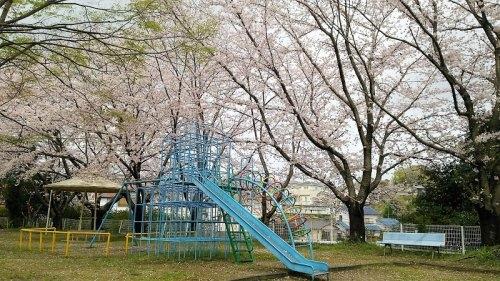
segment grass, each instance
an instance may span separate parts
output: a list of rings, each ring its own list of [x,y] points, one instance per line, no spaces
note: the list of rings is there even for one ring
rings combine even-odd
[[[32,251],[19,249],[17,244],[18,232],[11,230],[0,230],[0,280],[7,280],[165,280],[230,280],[267,274],[277,274],[286,272],[281,264],[262,247],[256,246],[256,259],[255,263],[236,264],[227,260],[201,261],[174,261],[159,257],[151,257],[141,254],[123,255],[123,240],[116,239],[112,242],[111,255],[107,257],[101,255],[102,248],[92,253],[74,246],[70,257],[38,251],[36,240]],[[339,269],[330,275],[330,280],[499,280],[500,262],[498,255],[498,248],[488,248],[465,255],[442,255],[431,260],[430,253],[420,252],[396,251],[384,257],[382,248],[374,245],[357,245],[342,243],[335,245],[316,245],[316,259],[327,261],[330,265]],[[275,280],[301,280],[297,277],[283,277]],[[57,250],[62,253],[62,247]]]
[[[500,260],[500,246],[494,246],[492,247],[484,247],[480,249],[473,251],[467,253],[462,259],[463,260],[470,259],[474,262],[478,262],[482,265],[489,265],[493,267],[495,267],[495,265],[498,265],[498,261]]]

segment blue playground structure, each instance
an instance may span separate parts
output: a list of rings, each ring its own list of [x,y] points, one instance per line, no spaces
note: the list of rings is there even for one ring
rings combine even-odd
[[[185,133],[167,136],[164,140],[161,160],[162,164],[160,175],[157,179],[146,181],[133,181],[124,183],[121,193],[127,193],[130,210],[131,233],[129,234],[136,249],[145,250],[148,254],[165,255],[172,258],[183,259],[209,259],[219,256],[232,256],[236,262],[249,262],[254,260],[253,249],[253,239],[257,240],[284,264],[289,270],[306,274],[312,277],[329,273],[329,265],[305,257],[298,251],[301,246],[306,254],[312,259],[312,248],[309,228],[303,215],[294,207],[295,199],[287,190],[282,188],[280,184],[263,180],[256,172],[246,169],[236,173],[231,158],[232,143],[226,138],[211,131],[190,128]],[[263,197],[271,207],[276,209],[276,219],[272,222],[274,231],[257,218]],[[118,199],[118,193],[114,200]]]

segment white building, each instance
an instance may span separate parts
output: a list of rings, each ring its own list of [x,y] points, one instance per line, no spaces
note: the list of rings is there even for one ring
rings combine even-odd
[[[333,197],[334,195],[324,186],[318,183],[312,182],[294,182],[289,185],[288,189],[296,198],[295,206],[301,209],[302,214],[306,215],[309,225],[312,230],[312,238],[314,242],[332,242],[349,235],[349,216],[347,208],[338,200]],[[382,219],[380,215],[376,210],[369,206],[365,206],[363,210],[364,212],[364,218],[367,236],[374,237],[380,236],[381,232],[390,230],[399,225],[399,221],[392,219]]]
[[[320,193],[327,189],[322,185],[314,182],[294,182],[289,185],[288,190],[296,197],[295,206],[301,208],[303,214],[310,215],[331,215],[331,207],[326,204],[318,203],[320,197]]]
[[[129,208],[125,198],[122,197],[119,201],[114,204],[112,208],[112,211],[127,211]],[[102,195],[101,193],[100,205],[102,206],[111,201],[114,199],[115,193],[103,193]]]
[[[380,217],[380,215],[376,210],[369,206],[364,206],[363,210],[364,212],[364,218],[365,224],[375,224]],[[341,221],[349,225],[350,222],[349,217],[348,211],[346,207],[342,207],[338,212],[336,215],[337,219],[337,221]]]

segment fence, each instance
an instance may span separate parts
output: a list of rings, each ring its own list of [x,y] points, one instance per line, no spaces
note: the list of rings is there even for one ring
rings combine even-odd
[[[95,232],[89,231],[58,231],[54,228],[30,228],[26,229],[20,229],[19,240],[19,249],[26,248],[32,250],[34,237],[38,242],[38,248],[40,252],[48,250],[47,248],[48,244],[52,253],[56,252],[57,244],[64,244],[64,255],[68,257],[72,242],[77,242],[84,237],[84,241],[93,236],[103,237],[105,242],[105,255],[109,255],[109,250],[111,235],[110,233]],[[43,237],[46,237],[48,241],[44,241]],[[22,242],[26,240],[26,243]]]
[[[105,220],[101,230],[110,232],[115,233],[125,234],[132,231],[132,227],[129,220]],[[80,221],[79,219],[75,219],[63,218],[62,223],[62,230],[93,230],[93,223],[91,218],[84,218]],[[23,220],[22,225],[23,228],[37,228],[46,226],[46,218],[37,218],[39,219]],[[12,224],[7,217],[0,217],[0,229],[6,229],[12,227]],[[49,221],[49,226],[51,226],[53,222]]]
[[[415,232],[424,232],[445,233],[446,244],[442,252],[453,253],[460,253],[465,254],[465,252],[479,248],[481,245],[481,234],[479,226],[440,225],[429,225],[421,227],[415,224],[401,224],[392,228],[388,228],[378,231],[373,231],[367,230],[368,241],[376,241],[381,240],[383,231],[396,231],[408,233]],[[330,223],[324,223],[324,225],[311,225],[311,236],[314,243],[336,243],[348,235],[345,230],[341,230],[336,226],[332,228]],[[132,226],[129,220],[106,220],[101,230],[116,233],[125,234],[132,231]],[[92,229],[92,220],[89,218],[84,218],[81,222],[77,219],[70,219],[64,218],[62,230],[88,230]],[[24,227],[44,227],[46,222],[44,218],[22,222]],[[270,225],[284,240],[288,240],[288,234],[281,225]],[[0,217],[0,228],[7,228],[10,226],[8,218],[4,217]],[[400,248],[406,250],[426,250],[426,247],[406,246]]]
[[[116,233],[125,234],[131,231],[132,228],[129,220],[105,220],[101,228],[102,231],[107,231],[112,233]],[[65,218],[62,222],[62,230],[89,230],[93,228],[92,218],[84,218],[80,221],[79,219],[71,219]]]
[[[46,225],[46,218],[40,217],[42,218],[27,219],[23,219],[22,222],[22,227],[30,228],[45,227]],[[0,217],[0,229],[2,229],[11,228],[13,224],[12,221],[10,221],[8,217]],[[51,225],[51,221],[49,221],[49,225]]]
[[[411,233],[412,232],[422,232],[445,233],[446,240],[446,244],[442,251],[448,253],[460,253],[465,254],[465,252],[479,248],[481,245],[481,232],[479,226],[440,225],[435,225],[419,226],[415,224],[404,224],[394,225],[393,227],[375,226],[372,223],[366,230],[366,237],[367,241],[376,243],[382,239],[383,233],[387,231]],[[333,227],[326,219],[323,223],[311,223],[311,236],[314,243],[335,243],[345,239],[348,235],[348,229],[337,221]],[[409,250],[428,250],[424,247],[405,246],[400,249]]]
[[[460,253],[464,254],[468,250],[473,250],[479,248],[481,245],[481,234],[479,226],[470,226],[448,225],[428,225],[422,228],[414,224],[401,224],[399,231],[407,233],[416,232],[422,232],[445,233],[446,240],[446,244],[442,252],[453,253]],[[405,246],[401,249],[422,250],[427,249],[424,247]]]

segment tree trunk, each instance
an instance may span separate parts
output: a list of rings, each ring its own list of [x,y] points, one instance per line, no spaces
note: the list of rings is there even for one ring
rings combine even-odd
[[[261,218],[261,222],[265,224],[267,226],[269,226],[271,219],[274,213],[274,212],[270,213],[267,213],[262,215]]]
[[[103,222],[103,220],[105,215],[108,211],[111,208],[98,208],[96,212],[96,227],[98,230]],[[91,220],[90,229],[93,229],[94,225],[94,221],[93,210],[92,212],[92,218]]]
[[[61,211],[60,213],[58,206],[54,205],[53,207],[52,205],[52,212],[51,210],[52,216],[52,226],[57,228],[58,229],[62,229],[63,224],[62,226],[63,215]]]
[[[142,189],[138,189],[137,194],[135,210],[134,217],[135,218],[134,231],[136,233],[142,233],[143,231],[143,222],[142,224],[143,216],[143,205],[145,201],[144,198],[144,190]]]
[[[267,193],[264,191],[262,191],[261,196],[261,221],[267,226],[269,225],[270,217],[268,217],[267,210]]]
[[[494,212],[492,212],[483,207],[476,207],[477,214],[478,213],[481,231],[481,240],[483,245],[487,245],[491,246],[500,244],[500,216]]]
[[[478,215],[481,232],[481,238],[482,244],[491,246],[496,245],[500,245],[500,183],[498,177],[500,173],[500,166],[498,160],[494,159],[494,163],[490,166],[479,166],[483,163],[478,160],[479,171],[478,175],[479,181],[479,195],[481,200],[479,202],[476,206],[476,211]],[[499,153],[496,143],[486,143],[484,145],[486,157],[498,157]]]
[[[349,241],[358,243],[361,242],[365,242],[365,232],[364,213],[363,209],[364,205],[357,202],[350,202],[346,204],[348,210],[349,216],[350,225],[349,230]]]

